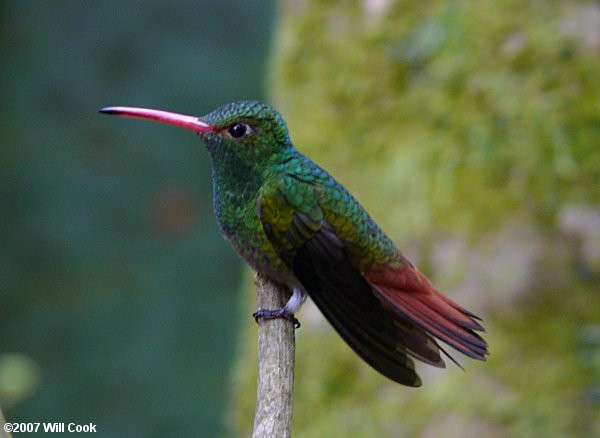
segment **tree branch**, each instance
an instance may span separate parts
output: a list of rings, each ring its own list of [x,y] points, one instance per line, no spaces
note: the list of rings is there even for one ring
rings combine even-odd
[[[256,407],[253,432],[252,438],[278,437],[287,438],[291,437],[291,428],[295,351],[294,324],[288,319],[259,319],[258,330],[258,374]],[[257,307],[267,309],[277,309],[284,306],[289,296],[289,291],[258,272],[254,278],[257,294]]]

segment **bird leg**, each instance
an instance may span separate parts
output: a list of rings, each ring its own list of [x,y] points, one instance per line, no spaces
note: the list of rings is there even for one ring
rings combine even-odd
[[[304,291],[297,287],[294,287],[292,295],[286,304],[282,308],[273,310],[269,309],[259,309],[252,315],[257,323],[258,323],[259,318],[268,319],[284,318],[293,322],[295,329],[299,328],[301,324],[294,316],[294,315],[300,308],[306,299],[307,295]]]

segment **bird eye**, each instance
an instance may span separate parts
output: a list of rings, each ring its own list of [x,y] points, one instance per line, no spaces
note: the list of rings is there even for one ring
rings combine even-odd
[[[247,134],[249,133],[250,129],[248,125],[241,123],[235,123],[229,127],[227,132],[228,132],[230,136],[236,139],[239,139],[243,137]]]

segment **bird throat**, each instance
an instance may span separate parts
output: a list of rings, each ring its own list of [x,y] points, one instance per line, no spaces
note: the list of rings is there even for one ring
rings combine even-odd
[[[264,183],[264,173],[262,167],[256,163],[249,163],[241,156],[225,146],[226,145],[206,145],[211,158],[212,166],[213,192],[213,203],[215,215],[223,233],[234,245],[241,236],[236,236],[242,230],[247,229],[247,223],[250,219],[256,217],[256,200],[260,189]]]

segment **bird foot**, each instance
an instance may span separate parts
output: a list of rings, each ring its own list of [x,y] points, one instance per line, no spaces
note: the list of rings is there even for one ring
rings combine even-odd
[[[289,313],[285,311],[285,308],[275,310],[263,309],[259,309],[252,315],[257,323],[260,318],[267,319],[273,319],[282,318],[290,320],[294,325],[295,330],[301,326],[299,321],[294,316],[294,314]]]

